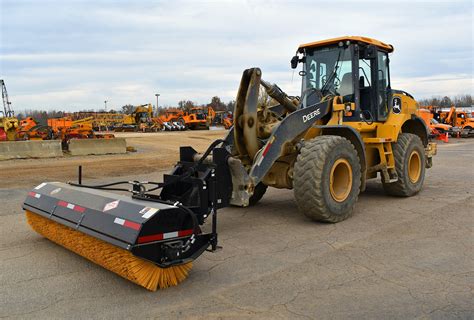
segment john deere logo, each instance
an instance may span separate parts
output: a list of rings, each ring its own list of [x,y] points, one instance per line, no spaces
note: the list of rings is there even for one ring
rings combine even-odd
[[[398,97],[394,97],[392,103],[392,109],[393,113],[398,114],[401,112],[401,99]]]
[[[303,120],[303,124],[304,123],[310,120],[316,116],[318,116],[320,114],[320,110],[319,108],[314,111],[313,111],[310,113],[302,116]]]

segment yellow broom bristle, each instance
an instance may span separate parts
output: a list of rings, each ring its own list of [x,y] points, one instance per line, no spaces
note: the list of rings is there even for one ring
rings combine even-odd
[[[124,278],[148,289],[155,292],[159,288],[166,288],[171,286],[175,286],[184,280],[192,267],[192,263],[188,263],[181,265],[165,268],[161,268],[150,262],[139,258],[135,256],[128,251],[114,246],[110,244],[65,226],[26,210],[27,220],[33,230],[52,241],[119,275]]]

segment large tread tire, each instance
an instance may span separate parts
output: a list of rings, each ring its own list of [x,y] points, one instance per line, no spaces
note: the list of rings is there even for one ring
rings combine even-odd
[[[298,207],[306,216],[313,220],[332,223],[339,222],[346,219],[352,214],[354,206],[357,201],[360,192],[361,180],[361,171],[360,160],[354,147],[350,141],[340,136],[329,136],[320,136],[305,142],[297,158],[294,168],[294,178],[293,182],[295,199]],[[352,181],[349,193],[344,201],[336,201],[331,194],[330,187],[330,177],[333,166],[339,159],[345,160],[349,163],[352,170]]]
[[[249,200],[249,206],[252,206],[257,204],[261,199],[265,193],[267,189],[267,185],[264,184],[260,182],[260,183],[257,184],[253,193]]]
[[[423,144],[421,140],[417,135],[409,133],[401,133],[398,137],[397,142],[392,144],[392,148],[395,162],[395,167],[398,177],[398,181],[391,183],[387,183],[383,182],[383,186],[386,193],[393,196],[408,197],[417,194],[422,188],[425,176],[425,153]],[[415,182],[412,182],[409,176],[409,168],[408,164],[410,156],[413,152],[417,152],[420,158],[421,163],[419,179]]]

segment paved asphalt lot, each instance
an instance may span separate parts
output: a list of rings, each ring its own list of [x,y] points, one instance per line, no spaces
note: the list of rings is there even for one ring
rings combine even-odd
[[[474,245],[473,220],[474,139],[441,145],[432,169],[428,170],[424,190],[413,198],[395,198],[384,195],[380,183],[370,182],[366,192],[361,195],[353,217],[336,225],[316,223],[307,220],[295,207],[292,191],[271,189],[257,206],[250,208],[229,208],[221,211],[219,228],[222,250],[216,253],[206,253],[198,259],[188,279],[177,287],[151,293],[44,239],[29,229],[20,207],[27,189],[0,189],[0,317],[45,319],[58,318],[84,318],[231,319],[261,318],[266,319],[407,319],[418,318],[441,319],[474,319]],[[157,171],[150,179],[161,177]],[[9,173],[2,172],[2,180]]]

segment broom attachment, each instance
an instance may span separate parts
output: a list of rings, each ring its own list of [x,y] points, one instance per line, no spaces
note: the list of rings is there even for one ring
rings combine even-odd
[[[194,162],[196,151],[189,147],[182,147],[180,151],[181,159],[170,175],[164,175],[164,183],[119,182],[96,186],[83,185],[79,175],[79,184],[54,182],[40,184],[29,193],[23,205],[28,222],[35,231],[54,242],[127,279],[150,290],[177,285],[187,277],[194,260],[210,247],[212,252],[217,249],[217,209],[228,205],[232,191],[232,180],[227,166],[228,152],[223,148],[216,148],[214,142],[211,161],[204,162],[204,158],[210,153],[209,149],[200,160]],[[199,226],[212,215],[212,231],[204,234]],[[132,197],[104,191],[131,191]],[[117,186],[124,183],[132,184],[132,190],[122,189]],[[161,188],[160,195],[152,192]],[[154,186],[147,190],[148,185]]]
[[[162,268],[150,262],[135,256],[128,251],[114,246],[101,240],[97,239],[26,210],[26,214],[27,220],[32,229],[41,235],[75,253],[101,266],[138,285],[142,286],[151,291],[177,285],[187,278],[188,274],[192,267],[192,262],[166,268]]]

